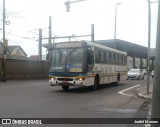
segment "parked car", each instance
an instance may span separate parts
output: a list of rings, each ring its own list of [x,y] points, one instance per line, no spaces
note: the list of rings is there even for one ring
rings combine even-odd
[[[130,69],[127,74],[127,79],[144,79],[144,74],[142,70],[140,69]]]
[[[152,79],[154,76],[154,69],[151,73]]]
[[[145,76],[147,74],[147,70],[145,69],[142,70],[144,74]]]

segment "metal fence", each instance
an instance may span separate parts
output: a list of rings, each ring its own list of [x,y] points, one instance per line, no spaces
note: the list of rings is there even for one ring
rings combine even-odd
[[[34,61],[24,60],[20,60],[6,59],[5,62],[5,75],[6,79],[24,78],[41,78],[48,77],[49,66],[49,62],[47,61]],[[2,69],[2,61],[0,58],[0,76],[2,77],[3,72]]]

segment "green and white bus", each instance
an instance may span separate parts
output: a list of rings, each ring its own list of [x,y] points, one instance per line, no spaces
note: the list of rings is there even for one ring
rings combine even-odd
[[[63,90],[68,90],[70,85],[71,86],[92,86],[92,87],[95,91],[99,85],[103,84],[114,83],[118,83],[123,80],[126,80],[127,74],[127,53],[104,46],[92,42],[82,41],[70,41],[72,42],[68,42],[54,43],[52,49],[52,56],[51,65],[49,73],[49,82],[50,86],[62,86]]]

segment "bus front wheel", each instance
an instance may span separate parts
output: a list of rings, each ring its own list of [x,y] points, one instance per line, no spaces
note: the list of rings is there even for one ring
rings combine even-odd
[[[62,86],[62,87],[64,91],[68,91],[69,90],[69,86]]]
[[[97,76],[94,80],[94,85],[92,87],[93,90],[97,90],[97,89],[99,85],[99,78]]]
[[[117,80],[115,84],[118,85],[120,82],[120,74],[117,75]]]

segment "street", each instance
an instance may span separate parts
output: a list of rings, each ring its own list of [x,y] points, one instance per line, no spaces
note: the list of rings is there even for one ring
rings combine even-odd
[[[93,91],[88,88],[84,89],[80,87],[72,87],[68,92],[64,92],[61,87],[52,87],[48,85],[48,80],[28,80],[0,82],[0,112],[1,118],[134,118],[132,117],[141,118],[145,118],[148,110],[147,105],[148,107],[149,101],[138,97],[137,96],[138,89],[143,86],[143,87],[147,85],[147,81],[145,76],[145,80],[127,80],[118,85],[110,85],[112,84],[101,86],[97,91]],[[93,125],[75,125],[77,126],[93,126],[97,127],[98,126],[103,127],[118,126],[116,125],[101,125],[99,124]],[[54,125],[42,125],[45,126],[56,126]],[[63,125],[64,126],[76,126],[74,125]],[[125,125],[117,125],[122,127]],[[61,125],[55,125],[61,127]]]

